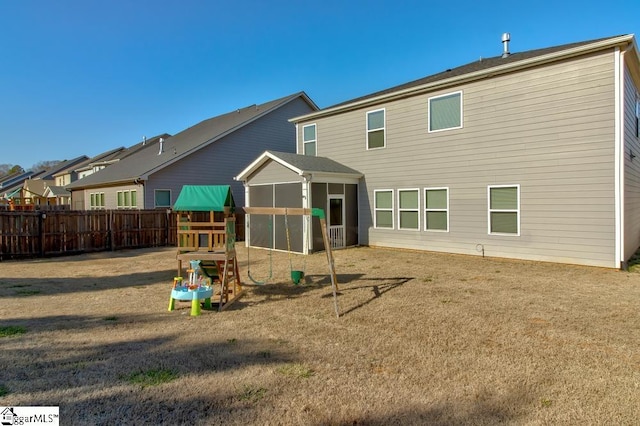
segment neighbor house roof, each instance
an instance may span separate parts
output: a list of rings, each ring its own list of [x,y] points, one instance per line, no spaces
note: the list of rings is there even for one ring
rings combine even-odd
[[[295,94],[258,105],[253,105],[205,120],[183,131],[156,144],[156,149],[145,149],[126,157],[114,164],[91,175],[70,184],[65,187],[70,190],[136,182],[142,180],[146,180],[148,176],[209,145],[280,107],[300,97],[316,109],[315,105],[303,91]]]
[[[299,122],[305,120],[327,116],[379,103],[402,98],[471,81],[495,76],[501,74],[590,53],[610,48],[633,45],[637,51],[633,34],[631,34],[567,44],[552,47],[521,52],[511,53],[506,56],[483,58],[465,65],[450,69],[422,78],[340,103],[309,114],[292,118],[290,122]]]
[[[234,178],[235,180],[242,181],[246,181],[249,177],[266,163],[270,161],[274,161],[302,176],[318,174],[327,175],[355,178],[359,178],[364,175],[358,171],[343,165],[331,159],[324,157],[312,156],[290,153],[270,151],[265,152]]]
[[[71,196],[71,193],[61,186],[48,186],[45,190],[43,194],[44,197],[60,197]]]

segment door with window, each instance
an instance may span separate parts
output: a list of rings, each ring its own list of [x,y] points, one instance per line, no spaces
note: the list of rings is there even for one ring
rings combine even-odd
[[[345,224],[344,199],[344,195],[331,195],[329,198],[329,206],[328,223],[330,243],[332,249],[343,248],[345,247]]]

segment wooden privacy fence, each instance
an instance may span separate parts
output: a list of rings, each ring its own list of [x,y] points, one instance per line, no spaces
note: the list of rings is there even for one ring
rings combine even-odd
[[[97,210],[93,211],[0,211],[0,260],[40,257],[99,251],[166,246],[176,246],[177,237],[176,213],[163,210]],[[236,223],[236,230],[240,240],[244,235],[244,215],[240,215]]]

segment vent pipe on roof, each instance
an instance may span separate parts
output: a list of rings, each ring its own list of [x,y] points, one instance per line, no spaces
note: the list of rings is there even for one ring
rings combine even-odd
[[[158,155],[161,155],[163,152],[163,148],[164,138],[160,138],[159,141],[159,150]]]
[[[506,58],[510,55],[509,48],[510,34],[508,33],[503,33],[502,38],[503,47],[503,51],[502,58]]]
[[[143,136],[142,144],[143,146],[146,145],[147,138],[145,137],[147,136]]]

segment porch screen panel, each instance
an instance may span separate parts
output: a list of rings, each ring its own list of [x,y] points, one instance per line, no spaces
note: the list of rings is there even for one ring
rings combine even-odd
[[[345,212],[346,234],[346,238],[345,242],[347,246],[354,246],[359,244],[358,236],[358,201],[357,184],[345,184]]]
[[[312,183],[312,207],[322,209],[326,215],[327,209],[328,188],[326,183]],[[312,227],[312,250],[315,252],[324,250],[324,243],[321,226],[319,221],[316,217],[311,219]]]
[[[259,215],[253,214],[249,216],[249,228],[250,238],[249,245],[256,247],[273,248],[273,215]],[[273,207],[273,185],[259,185],[249,187],[249,199],[251,207]]]
[[[274,207],[279,207],[302,208],[302,183],[292,183],[290,184],[279,184],[275,186],[275,203]],[[287,216],[288,228],[289,228],[290,246],[291,251],[302,252],[303,248],[303,216]],[[276,249],[287,250],[287,230],[285,226],[285,217],[281,215],[275,217],[274,223],[275,227],[275,245]]]

